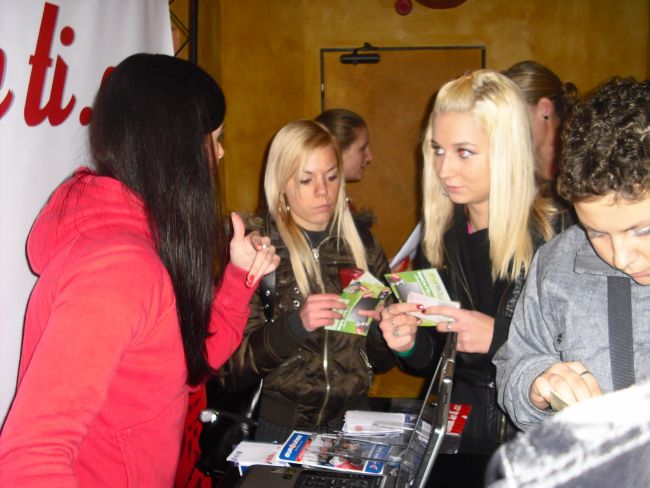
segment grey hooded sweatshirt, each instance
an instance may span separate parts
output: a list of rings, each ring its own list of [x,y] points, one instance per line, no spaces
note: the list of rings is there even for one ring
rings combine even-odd
[[[529,402],[529,390],[534,380],[555,362],[581,361],[597,380],[603,392],[613,391],[609,344],[607,279],[610,275],[627,277],[600,259],[595,253],[581,227],[573,226],[540,248],[533,259],[524,289],[517,302],[507,341],[492,359],[497,371],[498,402],[518,427],[524,430],[552,415],[551,410],[541,411]],[[631,289],[635,376],[637,382],[650,377],[650,286],[640,285],[631,280]]]

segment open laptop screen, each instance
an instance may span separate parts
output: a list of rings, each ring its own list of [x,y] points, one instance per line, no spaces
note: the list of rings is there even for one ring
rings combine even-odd
[[[457,333],[449,333],[441,356],[436,368],[434,375],[429,384],[411,437],[399,470],[395,486],[399,488],[415,486],[416,487],[423,486],[430,474],[437,455],[440,450],[446,432],[450,402],[456,353]]]
[[[307,478],[311,476],[316,477],[320,474],[329,478],[336,477],[337,484],[347,478],[356,486],[374,487],[381,484],[381,488],[403,488],[424,486],[429,476],[446,433],[456,351],[456,333],[449,333],[440,359],[433,377],[429,384],[416,421],[405,449],[397,475],[388,473],[381,477],[310,469],[258,465],[250,467],[243,479],[237,484],[238,488],[255,488],[261,486],[277,488],[293,488],[305,486],[322,486],[317,484],[309,484]]]

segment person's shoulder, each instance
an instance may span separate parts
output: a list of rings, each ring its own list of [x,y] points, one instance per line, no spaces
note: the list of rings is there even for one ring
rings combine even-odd
[[[364,245],[368,247],[376,245],[376,240],[372,232],[371,228],[376,221],[376,217],[373,211],[364,211],[360,212],[353,212],[352,215],[353,221],[360,237]]]
[[[550,217],[551,225],[555,234],[558,234],[578,223],[573,206],[567,202],[559,198],[553,201],[552,204],[553,211]]]
[[[550,266],[558,267],[569,266],[573,269],[572,263],[575,259],[576,253],[582,246],[586,240],[585,234],[582,228],[577,225],[573,225],[556,236],[550,241],[541,246],[538,251],[538,256],[539,266],[552,267]]]
[[[53,261],[47,271],[49,277],[53,279],[58,291],[88,302],[109,304],[115,309],[110,313],[121,314],[139,314],[154,310],[154,315],[161,315],[174,307],[174,293],[172,281],[168,271],[153,245],[146,237],[124,232],[117,232],[112,236],[100,239],[90,237],[78,239],[66,254]]]
[[[357,211],[351,212],[352,217],[355,224],[359,228],[367,229],[369,231],[372,226],[376,223],[376,216],[374,212],[370,210],[363,210],[361,211]]]
[[[161,280],[167,273],[165,266],[154,246],[146,236],[128,233],[116,233],[112,236],[108,236],[101,240],[86,239],[78,241],[77,249],[71,249],[70,255],[72,261],[76,261],[81,269],[91,269],[97,272],[104,272],[116,279],[122,276],[127,280]]]
[[[650,453],[650,439],[646,434],[650,426],[650,418],[647,407],[650,396],[650,383],[644,382],[632,387],[604,395],[587,402],[583,402],[556,414],[500,447],[490,464],[486,476],[486,486],[490,488],[527,485],[556,487],[561,486],[613,486],[606,481],[613,479],[619,480],[618,488],[647,486],[650,479],[650,468],[641,462]],[[636,466],[634,475],[628,478],[622,470],[631,465]],[[614,444],[618,448],[612,453]]]

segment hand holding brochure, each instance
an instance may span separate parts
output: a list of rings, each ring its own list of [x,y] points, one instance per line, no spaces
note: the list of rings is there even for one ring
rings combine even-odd
[[[428,269],[388,274],[385,276],[394,294],[400,302],[415,303],[420,303],[426,306],[443,305],[460,309],[460,305],[456,302],[451,301],[443,282],[437,270],[433,268]],[[435,326],[438,322],[447,321],[454,321],[450,317],[438,315],[427,316],[417,312],[410,313],[422,320],[421,326]]]
[[[382,475],[385,460],[389,457],[391,445],[375,443],[333,434],[320,434],[298,431],[294,431],[284,444],[278,454],[277,461],[282,462],[294,463],[309,466],[349,472]]]
[[[460,309],[460,303],[446,300],[442,300],[413,292],[409,292],[407,299],[407,303],[417,303],[423,305],[427,308],[433,306],[444,306],[451,307],[456,309]],[[411,312],[410,314],[421,319],[422,323],[421,325],[427,325],[430,323],[434,325],[440,322],[454,322],[454,319],[448,316],[442,315],[428,315],[418,312]]]
[[[346,287],[341,295],[341,299],[347,303],[347,307],[343,314],[343,318],[335,321],[333,325],[324,327],[327,329],[361,335],[367,335],[369,326],[372,318],[357,314],[361,310],[372,310],[376,308],[385,301],[386,297],[390,294],[390,290],[369,272],[365,272],[359,277],[351,281]]]

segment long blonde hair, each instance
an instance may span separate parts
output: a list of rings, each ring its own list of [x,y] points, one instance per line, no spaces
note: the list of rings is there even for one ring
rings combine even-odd
[[[533,246],[530,232],[533,204],[536,195],[535,178],[535,160],[528,111],[520,92],[513,82],[499,73],[488,70],[478,70],[451,81],[444,85],[439,92],[429,119],[423,144],[424,166],[423,176],[424,214],[425,229],[423,242],[425,254],[433,266],[441,266],[443,262],[443,237],[446,230],[450,227],[453,213],[453,203],[445,194],[435,171],[432,138],[433,125],[436,114],[450,112],[465,112],[473,116],[484,130],[489,142],[488,157],[490,169],[490,184],[488,230],[492,268],[492,279],[515,279],[522,269],[527,273],[533,254]]]
[[[286,186],[290,179],[298,181],[300,172],[315,149],[327,146],[333,147],[336,153],[340,184],[334,213],[329,226],[330,235],[341,239],[347,247],[357,267],[364,270],[368,269],[365,250],[353,220],[347,204],[344,184],[342,160],[339,148],[331,133],[321,124],[310,120],[298,120],[285,125],[273,138],[269,151],[264,181],[264,186],[269,213],[276,224],[279,233],[289,252],[292,269],[300,292],[306,297],[316,288],[323,293],[324,287],[319,265],[316,261],[304,232],[293,219],[284,194]]]

